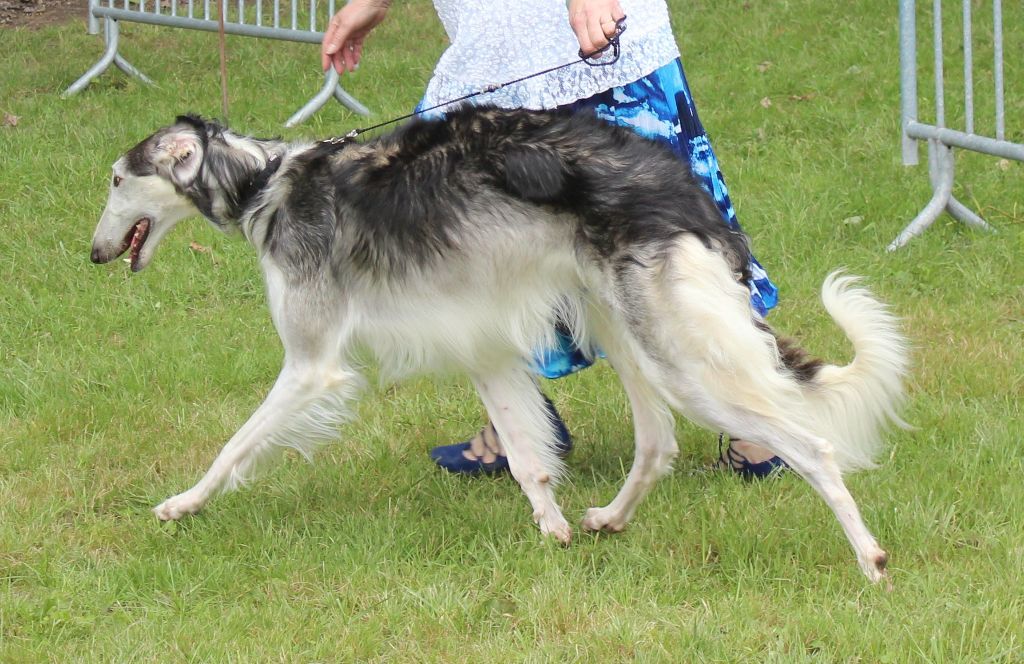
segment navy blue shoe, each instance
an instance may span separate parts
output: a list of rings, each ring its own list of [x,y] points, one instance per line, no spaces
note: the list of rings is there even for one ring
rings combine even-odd
[[[485,462],[480,459],[469,459],[462,453],[471,448],[472,440],[454,444],[435,447],[429,453],[431,459],[439,466],[450,472],[467,475],[478,475],[482,474],[493,475],[509,471],[507,456],[498,454],[493,462]],[[549,417],[555,427],[558,439],[555,444],[559,457],[564,458],[571,452],[573,444],[567,428],[551,401],[545,397]],[[475,437],[483,437],[485,447],[493,449],[497,446],[497,433],[489,422]]]
[[[722,447],[725,434],[719,434],[719,458],[717,464],[731,470],[747,480],[764,479],[777,472],[789,468],[785,461],[778,456],[774,456],[762,462],[756,463],[750,462],[747,458],[732,447],[732,439],[723,452]]]

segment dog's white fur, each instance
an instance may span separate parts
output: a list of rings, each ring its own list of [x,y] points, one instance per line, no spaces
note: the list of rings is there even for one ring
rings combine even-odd
[[[709,428],[764,445],[810,482],[837,516],[866,575],[875,582],[884,576],[886,555],[865,526],[840,472],[870,466],[879,446],[879,433],[902,398],[901,380],[907,368],[906,348],[894,317],[851,277],[834,274],[825,279],[821,295],[827,310],[850,339],[857,354],[851,365],[824,367],[815,381],[805,385],[783,368],[773,335],[752,318],[748,292],[718,253],[691,236],[681,236],[665,256],[649,256],[644,286],[623,294],[595,262],[582,264],[574,253],[570,226],[537,221],[534,210],[512,206],[487,235],[465,237],[459,260],[414,270],[401,284],[358,277],[340,284],[327,278],[299,283],[266,251],[260,257],[270,311],[286,352],[284,366],[266,400],[229,441],[198,484],[154,508],[159,519],[170,520],[198,512],[214,495],[249,481],[262,461],[284,445],[310,456],[318,445],[335,439],[361,384],[350,358],[355,347],[369,347],[387,375],[396,378],[414,371],[458,369],[469,373],[503,442],[512,471],[529,500],[541,531],[568,543],[572,532],[556,501],[553,488],[564,470],[550,443],[555,435],[527,363],[533,349],[551,343],[552,312],[559,309],[583,344],[598,343],[621,378],[632,407],[635,424],[635,460],[621,491],[607,506],[588,509],[581,525],[588,530],[622,531],[656,480],[668,472],[677,453],[672,410]],[[139,258],[142,267],[149,263],[158,240],[195,208],[169,184],[175,169],[186,169],[202,146],[172,142],[155,157],[158,175],[135,176],[121,159],[113,168],[118,178],[94,237],[94,251],[112,253],[140,217],[152,219],[152,229]],[[628,303],[656,313],[643,340],[622,314]],[[258,246],[267,217],[242,220],[242,232]],[[271,204],[287,195],[287,184],[273,182],[262,200]],[[239,138],[230,138],[263,164],[268,157]],[[275,154],[287,169],[292,152]]]

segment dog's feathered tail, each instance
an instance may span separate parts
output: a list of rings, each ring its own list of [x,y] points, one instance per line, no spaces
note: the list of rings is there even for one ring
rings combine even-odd
[[[846,366],[822,365],[810,376],[798,380],[808,404],[808,414],[816,431],[832,443],[836,462],[843,472],[873,467],[882,446],[881,435],[889,424],[908,427],[896,412],[904,399],[904,378],[909,368],[908,345],[899,328],[898,320],[864,288],[857,286],[858,278],[835,271],[823,283],[821,294],[825,308],[853,345],[855,356]],[[780,345],[784,360],[787,355]]]

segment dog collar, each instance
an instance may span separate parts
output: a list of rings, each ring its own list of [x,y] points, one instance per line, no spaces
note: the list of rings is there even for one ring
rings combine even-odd
[[[271,178],[281,166],[282,159],[277,155],[271,155],[268,160],[266,166],[261,170],[253,174],[243,187],[240,188],[238,203],[240,213],[246,211],[257,194],[265,188]]]

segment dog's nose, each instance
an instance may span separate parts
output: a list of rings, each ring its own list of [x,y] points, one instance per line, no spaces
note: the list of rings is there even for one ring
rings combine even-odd
[[[93,247],[91,253],[90,258],[93,263],[98,264],[102,263],[102,261],[99,249],[97,247]]]

